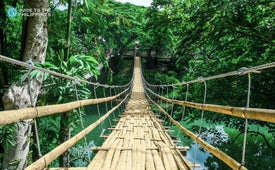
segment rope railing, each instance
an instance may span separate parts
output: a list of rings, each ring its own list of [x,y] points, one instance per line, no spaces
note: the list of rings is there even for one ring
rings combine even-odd
[[[243,67],[236,71],[234,71],[226,73],[216,75],[207,77],[200,77],[197,79],[185,82],[183,82],[172,84],[155,85],[148,83],[146,80],[145,82],[147,86],[152,87],[174,87],[179,86],[196,83],[211,80],[221,78],[223,78],[236,75],[242,75],[250,73],[259,73],[259,71],[270,68],[274,68],[275,66],[275,62],[270,62],[272,63],[269,63],[253,67],[249,68]]]
[[[157,94],[150,89],[147,89],[150,93],[164,101],[174,104],[185,106],[197,109],[210,111],[214,112],[228,115],[237,117],[250,119],[262,121],[275,123],[275,110],[271,109],[252,108],[240,107],[227,106],[210,104],[195,103],[191,102],[176,100],[167,98]]]
[[[124,103],[129,96],[129,92],[124,99],[117,105],[110,110],[103,116],[95,122],[86,128],[70,139],[66,141],[60,145],[55,148],[51,151],[36,161],[26,168],[25,170],[42,169],[46,168],[50,163],[56,159],[62,154],[70,148],[80,140],[88,134],[95,128],[99,125],[106,119],[117,109]]]
[[[76,109],[78,109],[82,125],[82,131],[72,138],[68,140],[51,151],[43,157],[39,154],[40,159],[35,162],[29,167],[26,169],[41,169],[46,168],[47,165],[54,160],[63,153],[65,152],[78,141],[83,138],[85,139],[86,147],[87,148],[86,135],[99,125],[117,109],[122,107],[122,104],[126,102],[129,97],[131,88],[131,84],[133,83],[133,78],[127,84],[121,85],[110,85],[91,82],[85,79],[81,79],[77,77],[70,76],[46,69],[34,65],[33,61],[28,61],[24,62],[20,61],[1,55],[0,56],[0,61],[2,61],[20,66],[28,70],[26,77],[30,80],[30,71],[37,70],[55,76],[59,78],[64,79],[73,83],[73,86],[70,88],[74,88],[77,98],[73,101],[68,103],[48,105],[46,106],[36,106],[32,104],[32,107],[28,108],[12,110],[0,111],[0,125],[6,125],[12,123],[18,122],[29,119],[36,119],[36,118],[55,114],[62,113]],[[120,100],[121,102],[115,106],[105,111],[107,112],[104,116],[99,114],[100,116],[98,120],[89,126],[85,130],[84,128],[80,111],[80,107],[91,105],[104,103],[111,102],[111,106],[115,100]],[[86,85],[93,85],[95,89],[99,87],[104,88],[109,88],[109,97],[104,92],[104,97],[97,98],[97,93],[94,89],[95,98],[83,100],[79,100],[78,95],[76,84],[82,83]],[[37,137],[37,145],[40,152],[40,145]],[[87,156],[90,161],[89,151],[87,151]]]
[[[174,84],[154,85],[147,82],[143,76],[143,83],[145,87],[145,93],[147,97],[150,102],[157,106],[158,110],[162,113],[176,126],[183,132],[190,137],[204,148],[221,160],[233,169],[245,169],[245,162],[246,142],[248,119],[255,120],[273,123],[275,123],[275,109],[255,108],[250,108],[249,105],[250,98],[251,76],[252,73],[257,73],[261,70],[275,67],[275,62],[266,64],[250,68],[242,68],[236,71],[226,73],[208,77],[204,78],[200,76],[198,79],[180,83]],[[174,105],[179,105],[184,107],[183,115],[185,111],[185,107],[188,107],[198,109],[202,111],[201,120],[202,121],[204,111],[209,111],[213,112],[227,115],[241,118],[245,120],[245,124],[243,146],[242,159],[240,163],[233,159],[229,156],[200,138],[200,129],[197,135],[183,127],[179,122],[172,118],[173,113],[170,114],[166,112],[163,105],[163,101],[169,104]],[[237,75],[245,75],[246,73],[248,76],[247,105],[243,107],[226,106],[222,105],[208,104],[205,102],[206,96],[206,88],[207,90],[206,81]],[[195,83],[204,83],[205,88],[204,93],[205,91],[203,103],[199,103],[191,102],[187,101],[188,90],[189,85]],[[184,101],[172,99],[164,96],[163,92],[166,87],[167,89],[167,95],[168,97],[168,88],[173,88],[172,90],[176,89],[178,86],[182,86],[185,85],[187,89]],[[196,156],[195,155],[194,165],[196,160]]]
[[[209,144],[199,137],[200,136],[193,133],[185,128],[178,122],[171,117],[165,110],[154,101],[151,98],[147,93],[146,91],[145,93],[146,95],[150,102],[151,102],[158,107],[158,108],[164,115],[168,117],[171,122],[175,125],[183,132],[197,142],[205,149],[214,155],[225,163],[230,167],[233,169],[245,170],[247,169],[238,162],[223,152],[217,148]]]
[[[51,105],[43,106],[28,108],[13,110],[0,111],[0,125],[3,125],[21,121],[23,120],[41,117],[45,116],[59,113],[63,113],[80,107],[85,106],[107,102],[114,100],[126,93],[129,89],[128,87],[127,89],[120,93],[116,95],[108,97],[95,99],[83,100],[76,101],[62,104]]]
[[[100,115],[100,118],[95,122],[70,139],[66,141],[36,161],[27,168],[27,170],[32,169],[41,169],[45,168],[53,161],[84,137],[111,115],[115,110],[122,107],[128,100],[131,93],[133,79],[127,84],[119,86],[106,85],[92,82],[55,72],[50,70],[35,66],[31,63],[27,62],[23,62],[0,55],[0,60],[21,66],[30,70],[37,70],[54,75],[55,76],[79,83],[83,83],[96,86],[95,87],[111,88],[109,90],[110,96],[106,97],[105,88],[103,92],[104,97],[100,98],[85,100],[79,100],[67,103],[35,107],[15,110],[1,111],[0,114],[0,126],[28,119],[36,118],[54,114],[66,112],[84,106],[95,104],[110,102],[112,108],[104,115]],[[149,83],[143,78],[143,84],[145,88],[145,93],[150,102],[157,106],[158,109],[175,125],[183,132],[194,140],[211,153],[224,162],[233,169],[245,169],[243,160],[241,164],[215,147],[202,140],[199,135],[193,133],[185,128],[171,116],[173,113],[173,108],[170,115],[159,105],[162,105],[162,100],[173,105],[180,105],[185,107],[189,107],[223,114],[246,119],[250,119],[268,122],[275,123],[275,110],[271,109],[240,107],[227,106],[202,103],[187,102],[187,96],[185,101],[176,100],[165,97],[163,97],[163,92],[165,87],[173,87],[185,85],[188,86],[193,83],[200,83],[215,79],[236,75],[243,75],[258,72],[264,69],[275,67],[275,62],[270,63],[250,68],[242,68],[236,71],[226,73],[204,78],[201,77],[195,80],[175,84],[157,85],[153,85]],[[112,106],[115,99],[120,102],[116,106]],[[115,92],[115,95],[111,96],[112,88]],[[159,101],[155,103],[154,98]],[[109,109],[105,104],[106,110]],[[94,92],[96,97],[96,92]]]
[[[85,80],[79,79],[80,78],[70,76],[53,71],[36,66],[34,66],[32,62],[24,62],[14,59],[1,55],[0,56],[0,61],[5,61],[5,62],[13,64],[24,67],[24,68],[29,69],[31,66],[32,70],[37,70],[46,73],[62,78],[69,80],[74,81],[78,83],[85,83],[91,85],[103,87],[112,88],[126,87],[130,85],[132,81],[132,80],[128,83],[127,84],[118,86],[119,85],[110,85],[97,83]]]

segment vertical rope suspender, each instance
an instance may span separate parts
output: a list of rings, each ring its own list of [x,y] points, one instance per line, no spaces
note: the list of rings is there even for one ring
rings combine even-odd
[[[89,155],[90,151],[88,145],[86,135],[84,138],[85,148],[88,160],[89,160],[89,162],[91,161],[90,157],[90,153]],[[85,129],[83,121],[82,113],[81,112],[80,107],[77,109],[81,124],[81,127],[83,131]],[[78,92],[76,85],[77,84],[74,84],[74,88],[76,96],[77,101],[79,101]]]
[[[28,80],[28,91],[30,98],[31,106],[34,107],[35,107],[35,103],[34,98],[31,87],[31,79],[30,74],[34,66],[33,62],[30,60],[27,62],[29,65],[28,71],[26,77]],[[37,145],[37,147],[38,157],[41,158],[42,156],[40,147],[40,143],[37,124],[37,120],[36,118],[32,120],[34,120],[34,127],[35,137]]]
[[[201,119],[198,133],[197,138],[199,138],[201,134],[201,130],[204,116],[204,110],[203,106],[206,102],[207,92],[207,84],[205,80],[202,80],[204,79],[200,77],[197,79],[201,80],[204,84],[204,93],[203,102],[201,106],[201,116],[200,121]],[[199,147],[198,143],[196,141],[196,150],[194,158],[193,168],[195,168],[195,167],[197,156],[198,151]]]
[[[247,137],[248,121],[248,120],[245,115],[246,109],[250,107],[250,102],[251,86],[251,73],[248,73],[248,84],[247,97],[247,101],[246,106],[244,112],[245,123],[244,136],[243,144],[242,159],[241,163],[244,167],[245,165],[245,155],[246,149]]]

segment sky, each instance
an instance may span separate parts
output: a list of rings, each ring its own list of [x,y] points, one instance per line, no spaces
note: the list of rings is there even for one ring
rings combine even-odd
[[[125,3],[125,2],[129,2],[136,5],[146,6],[146,7],[150,6],[150,5],[152,2],[152,0],[115,0],[117,1]]]

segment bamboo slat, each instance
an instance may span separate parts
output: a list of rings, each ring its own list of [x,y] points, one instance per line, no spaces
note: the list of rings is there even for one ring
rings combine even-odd
[[[146,152],[146,169],[155,170],[154,161],[153,160],[152,151],[148,150]]]
[[[107,153],[107,151],[104,151],[97,153],[92,162],[88,165],[87,170],[92,170],[103,169],[101,168],[104,162],[104,158],[106,157]]]
[[[109,147],[92,147],[91,150],[95,151],[99,150],[101,151],[105,151],[113,148]],[[169,147],[169,149],[174,150],[180,150],[182,149],[187,150],[190,148],[188,147],[178,146],[176,147]],[[133,149],[129,146],[130,147],[124,147],[116,146],[116,148],[114,149],[124,151],[130,150]],[[151,146],[148,147],[148,146],[144,149],[147,150],[159,150],[159,147]]]
[[[102,166],[101,169],[132,170],[146,170],[144,169],[153,170],[164,170],[165,166],[171,169],[178,169],[179,166],[183,169],[191,169],[182,165],[177,166],[177,162],[184,161],[179,152],[175,152],[178,148],[174,146],[166,131],[158,121],[156,116],[153,116],[149,104],[145,98],[144,91],[141,80],[140,70],[135,68],[134,77],[134,86],[130,100],[127,105],[124,113],[117,121],[117,126],[111,129],[113,130],[101,147],[93,147],[92,150],[98,150],[98,154],[102,152],[109,153],[105,155],[105,161]],[[96,164],[96,160],[92,160],[92,164]],[[123,141],[121,143],[117,141]],[[95,158],[97,158],[96,154]]]
[[[175,162],[176,160],[177,165],[180,170],[185,169],[187,169],[187,165],[188,166],[186,162],[189,162],[186,160],[182,157],[182,158],[181,160],[179,156],[175,156],[178,155],[179,155],[181,154],[177,151],[171,151],[175,153],[173,154],[174,158]]]
[[[103,169],[110,169],[112,162],[115,152],[117,149],[115,149],[118,144],[119,144],[120,140],[120,139],[116,140],[115,140],[113,144],[112,142],[111,148],[107,151],[107,155],[106,156],[104,159]],[[120,150],[117,151],[120,152]]]
[[[115,169],[118,170],[123,170],[132,169],[129,167],[125,167],[130,165],[127,164],[127,156],[128,152],[126,151],[121,151],[120,157],[118,162],[117,160],[117,165]]]
[[[42,169],[47,167],[50,163],[67,150],[71,147],[77,142],[89,133],[102,122],[122,104],[127,98],[129,94],[127,94],[123,101],[109,111],[103,116],[94,123],[89,126],[73,137],[67,141],[63,143],[54,149],[32,164],[25,169],[27,170],[38,169]]]
[[[198,142],[203,148],[207,150],[225,163],[230,167],[233,169],[246,170],[246,168],[229,156],[215,147],[202,140],[201,138],[194,134],[190,131],[183,127],[180,123],[176,121],[163,109],[148,96],[149,100],[155,104],[159,109],[162,112],[169,118],[171,122],[172,122],[182,131],[187,135],[193,139],[194,140]]]
[[[132,161],[133,163],[132,158],[132,151],[127,151],[127,155],[126,166],[125,164],[126,169],[124,170],[127,170],[131,169],[132,165]],[[128,144],[124,145],[127,146],[133,146],[133,142],[134,138],[133,140],[133,135],[131,132],[129,135],[129,139]]]
[[[152,154],[154,162],[154,164],[157,170],[165,170],[164,164],[163,163],[159,154],[156,150],[152,150]]]
[[[115,161],[117,162],[117,166],[114,168],[118,170],[122,170],[126,169],[127,155],[128,154],[126,150],[121,150],[121,154],[119,160],[113,160],[115,163]],[[130,137],[129,135],[126,135],[124,140],[123,143],[122,148],[127,147],[128,147],[129,143]],[[112,167],[111,169],[113,169]]]
[[[145,170],[146,168],[146,147],[145,143],[146,145],[144,138],[143,140],[139,140],[140,144],[140,170]],[[143,130],[142,131],[143,133]]]

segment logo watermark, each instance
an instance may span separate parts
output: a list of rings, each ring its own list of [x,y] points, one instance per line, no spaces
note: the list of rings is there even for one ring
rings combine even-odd
[[[17,10],[16,8],[12,7],[10,7],[7,12],[7,16],[11,18],[14,18],[18,16],[25,16],[29,17],[36,16],[51,16],[51,9],[49,8],[27,8],[19,9]]]
[[[18,12],[16,8],[11,7],[11,8],[8,9],[7,13],[8,17],[14,18],[15,17],[18,15]]]

